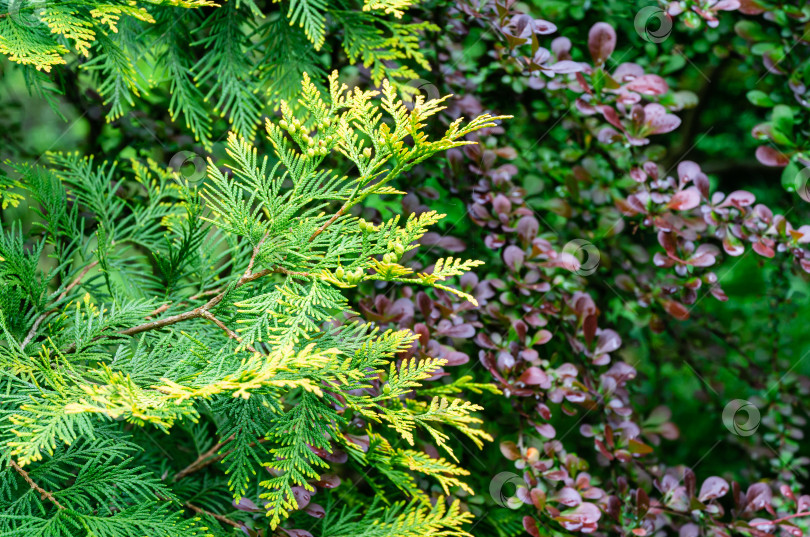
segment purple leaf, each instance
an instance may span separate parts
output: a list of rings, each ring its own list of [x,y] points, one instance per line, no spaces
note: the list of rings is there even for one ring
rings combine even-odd
[[[664,107],[656,103],[652,103],[644,106],[645,122],[649,129],[649,134],[661,134],[673,131],[679,127],[681,123],[680,118],[673,114],[668,113]]]
[[[643,518],[646,514],[650,507],[650,502],[649,498],[647,494],[642,488],[638,488],[636,494],[636,515],[639,519]]]
[[[536,521],[532,517],[528,516],[524,516],[522,522],[523,526],[527,533],[533,537],[540,537],[539,530]]]
[[[316,518],[321,519],[325,517],[325,510],[321,505],[312,503],[308,505],[305,509],[306,513]]]
[[[719,254],[719,250],[715,245],[709,244],[701,244],[696,250],[690,260],[690,264],[697,267],[708,267],[714,265],[716,258]]]
[[[298,506],[298,509],[302,509],[306,507],[310,502],[312,493],[301,486],[292,487],[292,492]]]
[[[511,461],[517,460],[521,455],[520,450],[513,441],[504,441],[500,443],[500,450],[503,455],[507,459]]]
[[[429,232],[424,234],[420,240],[420,244],[427,246],[436,246],[450,252],[456,253],[464,251],[466,248],[466,244],[459,238],[451,236],[442,236],[434,232]]]
[[[542,424],[536,424],[535,428],[538,433],[543,436],[550,439],[556,437],[556,431],[552,425],[548,423]]]
[[[606,329],[601,331],[598,338],[595,353],[600,354],[613,352],[621,346],[621,339],[617,332],[610,329]]]
[[[545,35],[553,33],[557,31],[557,27],[552,23],[548,21],[540,19],[534,19],[532,25],[533,23],[534,33],[541,35]]]
[[[615,109],[607,105],[602,105],[598,107],[603,116],[610,124],[624,132],[625,130]]]
[[[747,491],[745,497],[745,510],[755,512],[771,505],[772,497],[772,492],[769,486],[765,483],[753,483]]]
[[[460,352],[456,351],[451,351],[447,353],[442,355],[443,359],[447,360],[446,366],[456,366],[465,364],[469,362],[469,356],[465,353]]]
[[[299,529],[292,529],[280,528],[287,533],[289,537],[313,537],[311,533],[305,530]]]
[[[579,493],[574,488],[568,487],[562,487],[555,495],[550,498],[550,501],[554,501],[570,507],[576,507],[582,503],[582,499]]]
[[[750,192],[742,190],[737,190],[728,195],[720,207],[724,207],[732,205],[740,207],[750,206],[756,201],[756,197]]]
[[[698,164],[692,161],[683,161],[678,164],[677,170],[679,178],[684,182],[694,181],[698,176],[702,174],[702,170]]]
[[[560,60],[566,59],[570,57],[569,53],[572,47],[571,41],[566,37],[559,37],[554,39],[551,43],[551,49],[555,56]]]
[[[524,243],[529,243],[536,237],[539,230],[539,222],[532,216],[524,216],[518,221],[517,230],[519,236]]]
[[[722,242],[724,251],[728,254],[732,256],[738,256],[744,253],[745,249],[741,242],[737,238],[730,234],[727,234],[724,238]]]
[[[670,315],[679,320],[684,320],[688,319],[690,315],[688,309],[684,305],[679,302],[672,300],[666,300],[661,304],[664,308]]]
[[[667,93],[669,88],[665,80],[657,75],[649,74],[645,74],[633,80],[624,86],[626,89],[647,95],[661,95]]]
[[[772,258],[776,255],[774,249],[770,246],[761,241],[756,241],[758,242],[753,243],[752,249],[757,253],[762,256],[768,258]]]
[[[617,41],[616,32],[610,24],[603,22],[599,22],[592,26],[589,32],[588,39],[588,48],[593,59],[596,64],[601,64],[613,53]]]
[[[790,163],[790,159],[784,154],[769,146],[761,146],[757,148],[755,155],[759,162],[766,166],[775,167],[785,167]]]
[[[525,254],[523,250],[518,247],[510,244],[504,251],[503,255],[504,261],[513,272],[518,272],[525,258]]]
[[[264,509],[258,507],[254,502],[247,498],[242,497],[239,502],[232,502],[235,508],[242,511],[251,512],[260,512],[264,510]]]
[[[712,476],[705,480],[701,487],[698,499],[703,502],[724,496],[729,490],[729,483],[720,477]]]
[[[317,483],[318,486],[322,488],[331,489],[338,487],[341,483],[341,479],[337,475],[331,474],[325,474],[321,476],[320,475],[320,479]]]
[[[537,385],[544,389],[549,389],[551,386],[551,380],[547,374],[537,367],[532,366],[525,370],[517,380],[527,385]]]
[[[511,203],[507,197],[502,194],[498,194],[494,199],[492,203],[493,211],[497,214],[503,214],[511,212]]]
[[[443,319],[439,324],[437,332],[442,335],[453,338],[472,338],[475,334],[475,330],[473,326],[469,324],[452,325],[449,321]]]
[[[667,206],[672,209],[681,211],[694,209],[696,207],[700,204],[701,197],[699,191],[694,187],[689,187],[687,189],[677,192],[671,199]]]
[[[563,74],[567,74],[571,73],[580,72],[584,70],[584,66],[580,63],[569,60],[562,60],[552,65],[551,68],[555,73]]]

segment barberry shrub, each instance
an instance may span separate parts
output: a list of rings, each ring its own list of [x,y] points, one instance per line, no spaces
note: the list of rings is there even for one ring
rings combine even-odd
[[[0,309],[2,384],[0,431],[4,450],[0,478],[0,535],[188,536],[229,534],[232,526],[262,536],[282,525],[293,536],[296,524],[322,519],[329,535],[457,535],[471,516],[456,501],[431,503],[417,485],[417,474],[435,479],[447,495],[456,486],[471,493],[449,438],[460,434],[480,446],[492,438],[479,427],[478,404],[423,384],[447,362],[439,357],[394,361],[417,337],[408,330],[382,330],[355,317],[344,292],[365,281],[392,282],[438,288],[473,302],[474,298],[445,283],[479,265],[479,261],[445,258],[428,271],[413,272],[399,261],[442,216],[435,212],[374,224],[358,218],[354,209],[373,197],[401,194],[390,183],[435,153],[467,144],[463,137],[500,119],[484,114],[469,122],[454,121],[438,139],[423,133],[425,122],[441,111],[443,101],[418,98],[408,110],[386,81],[380,91],[347,90],[334,73],[323,95],[305,75],[297,114],[282,102],[282,120],[267,122],[266,131],[274,152],[266,157],[234,133],[228,138],[226,171],[209,160],[207,178],[195,185],[151,161],[99,162],[73,154],[49,154],[46,163],[15,165],[20,196],[14,200],[37,214],[29,230],[11,222],[0,235]],[[337,462],[354,466],[388,503],[364,505],[359,494],[341,505],[327,494],[319,505],[311,497],[341,483],[330,469]],[[334,151],[342,155],[345,167],[323,163]],[[425,441],[441,450],[442,456],[430,457],[423,450]]]

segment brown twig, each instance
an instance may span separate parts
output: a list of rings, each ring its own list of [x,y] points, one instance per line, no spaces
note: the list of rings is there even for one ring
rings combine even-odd
[[[119,331],[117,334],[132,336],[144,332],[163,328],[184,321],[200,318],[215,319],[210,314],[210,310],[220,303],[228,295],[229,289],[225,289],[212,298],[202,306],[193,309],[185,312],[145,323]],[[264,269],[257,272],[251,272],[261,241],[254,250],[248,269],[239,279],[232,289],[234,289],[273,273],[277,273],[308,278],[315,278],[311,273],[291,271],[279,266],[269,269]],[[230,337],[235,334],[216,319],[217,325],[225,329]],[[62,352],[68,353],[75,351],[75,346],[71,345]]]
[[[25,338],[21,344],[21,350],[25,348],[30,341],[34,338],[37,331],[42,322],[50,315],[59,311],[57,307],[47,311],[38,316]],[[65,298],[70,291],[79,284],[85,275],[93,268],[98,265],[98,261],[93,261],[81,271],[79,275],[66,287],[56,300],[57,303]]]
[[[213,290],[205,291],[192,296],[185,300],[179,301],[180,304],[197,300],[205,296],[208,296],[220,293],[222,288],[218,288]],[[158,315],[164,312],[170,308],[172,304],[170,302],[160,306],[148,314],[146,318],[149,319],[154,316]]]
[[[167,303],[160,306],[151,312],[145,317],[149,319],[164,312],[169,308],[171,304]]]
[[[205,313],[217,305],[224,299],[228,292],[226,289],[215,296],[202,306],[189,311],[161,319],[145,323],[119,332],[121,335],[132,335],[151,330],[159,329],[174,324],[184,321],[201,317],[205,317]],[[272,273],[295,274],[305,276],[312,276],[305,273],[293,273],[279,267],[275,269],[264,269],[258,272],[244,275],[236,282],[234,289],[238,288],[248,283]]]
[[[311,242],[324,231],[324,230],[341,216],[342,216],[347,208],[347,204],[346,204],[337,212],[325,223],[317,230],[313,234],[309,239],[309,242]]]
[[[189,299],[190,301],[197,300],[205,296],[208,296],[217,294],[221,292],[221,288],[217,288],[217,289],[210,290],[208,291],[204,291],[190,297]]]
[[[353,192],[349,196],[345,203],[341,207],[332,217],[313,233],[308,242],[311,242],[340,217],[353,205],[352,201],[360,188],[360,183],[359,181]]]
[[[268,231],[263,237],[256,245],[253,250],[248,266],[243,276],[249,276],[252,272],[255,261],[260,251],[261,247],[269,235]]]
[[[176,474],[172,481],[176,482],[190,474],[194,473],[213,463],[220,461],[235,451],[231,449],[221,454],[214,455],[215,452],[219,450],[232,440],[234,437],[233,435],[215,446],[210,450],[202,454],[191,464]],[[270,440],[266,438],[260,438],[255,442],[250,443],[247,447],[254,447],[259,444],[262,444]]]
[[[185,468],[179,472],[172,478],[175,483],[190,474],[195,472],[214,461],[217,458],[211,459],[221,448],[234,439],[234,435],[232,435],[224,441],[215,444],[214,446],[205,452],[199,455],[197,459]]]
[[[228,327],[221,321],[212,314],[206,310],[204,310],[202,316],[207,319],[211,321],[223,330],[224,330],[229,337],[235,340],[241,344],[242,340],[240,336]],[[247,345],[244,347],[252,352],[257,353],[258,351],[251,345]]]
[[[58,508],[58,509],[62,510],[66,508],[56,500],[53,494],[44,489],[31,479],[30,475],[24,470],[12,459],[10,462],[11,467],[28,483],[31,488],[40,494],[42,498],[46,498]]]
[[[190,503],[186,503],[185,507],[199,514],[204,514],[210,516],[215,519],[221,523],[240,529],[242,528],[242,524],[233,521],[222,515],[219,515],[203,509],[194,505]]]
[[[810,516],[810,512],[802,512],[786,516],[770,521],[766,520],[757,522],[752,522],[748,525],[754,526],[767,525],[771,525],[786,521],[790,519],[801,517]]]
[[[134,335],[146,331],[158,329],[187,320],[198,318],[202,316],[202,308],[194,308],[196,309],[172,316],[166,318],[148,322],[131,328],[120,331],[119,333],[123,335]]]

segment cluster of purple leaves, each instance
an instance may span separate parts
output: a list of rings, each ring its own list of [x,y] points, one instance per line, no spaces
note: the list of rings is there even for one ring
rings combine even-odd
[[[406,355],[439,356],[463,370],[482,363],[523,424],[516,441],[502,440],[501,453],[523,477],[516,496],[524,506],[524,531],[536,537],[549,531],[644,536],[673,530],[683,537],[744,533],[764,537],[779,530],[788,535],[802,536],[803,517],[810,514],[810,496],[801,495],[795,473],[773,476],[763,475],[747,487],[715,476],[698,477],[686,466],[666,467],[656,456],[656,447],[680,434],[665,406],[643,415],[636,409],[630,387],[637,376],[637,368],[621,359],[622,336],[604,322],[604,287],[645,311],[653,333],[690,318],[691,311],[706,296],[728,300],[713,269],[725,257],[753,252],[799,274],[810,273],[810,225],[792,225],[785,216],[759,202],[751,191],[712,192],[709,179],[696,162],[682,161],[670,171],[659,161],[661,154],[650,147],[651,138],[678,130],[683,99],[660,74],[645,71],[637,62],[610,62],[620,37],[608,22],[595,23],[582,38],[579,51],[568,37],[554,37],[556,24],[520,12],[511,0],[491,0],[482,6],[461,2],[451,10],[453,31],[462,36],[472,26],[485,26],[497,39],[490,54],[509,73],[520,73],[529,88],[561,116],[554,126],[565,131],[572,162],[565,195],[548,194],[542,209],[565,219],[565,230],[554,229],[528,197],[520,176],[525,169],[516,150],[508,145],[509,125],[478,135],[481,144],[451,151],[445,176],[452,191],[467,199],[469,220],[481,228],[494,265],[503,267],[504,273],[487,277],[466,275],[459,284],[479,301],[478,309],[444,292],[429,294],[405,288],[395,296],[378,295],[362,302],[363,317],[386,327],[410,328],[420,336]],[[780,402],[763,402],[763,423],[797,439],[804,422],[791,410],[801,406],[810,379],[801,379],[782,393]],[[766,2],[692,1],[667,3],[668,15],[688,17],[688,25],[716,26],[719,11],[767,12]],[[448,119],[479,114],[487,105],[462,69],[447,69],[442,74],[447,84],[461,97],[447,108]],[[556,413],[588,419],[577,431],[594,446],[591,453],[575,454],[550,422]],[[423,244],[455,252],[464,249],[459,237],[428,235]],[[405,199],[405,212],[426,211],[434,197],[424,191]],[[598,268],[589,271],[593,253],[583,242],[598,252]]]
[[[810,118],[810,60],[807,55],[810,44],[810,12],[805,2],[794,3],[770,0],[688,0],[667,3],[667,14],[671,17],[682,17],[687,26],[698,27],[702,21],[714,28],[718,25],[717,12],[738,10],[749,17],[738,20],[734,26],[735,34],[744,39],[751,53],[748,58],[751,63],[760,62],[764,70],[762,78],[770,77],[774,79],[773,90],[768,93],[756,89],[749,92],[748,97],[752,104],[771,109],[771,120],[757,125],[752,132],[753,137],[765,143],[756,150],[756,157],[763,165],[784,168],[792,164],[783,174],[783,185],[791,191],[796,190],[807,200],[807,174],[800,175],[800,169],[810,166],[809,124]],[[793,110],[791,105],[798,105],[797,111]]]

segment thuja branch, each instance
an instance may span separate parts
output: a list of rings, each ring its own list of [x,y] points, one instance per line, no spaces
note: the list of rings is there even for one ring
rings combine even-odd
[[[32,489],[39,493],[42,498],[46,498],[58,508],[61,510],[65,509],[53,495],[53,494],[42,488],[32,479],[28,473],[13,460],[11,460],[10,463],[11,467],[27,482]]]
[[[211,299],[204,305],[185,312],[145,323],[116,332],[120,335],[131,336],[148,331],[161,329],[185,321],[201,318],[205,318],[213,321],[231,337],[239,340],[238,336],[212,315],[209,311],[224,299],[230,291],[268,275],[276,273],[305,278],[315,278],[312,274],[287,270],[281,267],[276,267],[272,269],[266,269],[250,274],[243,275],[232,288],[221,292]],[[72,344],[61,352],[68,353],[75,351],[75,345]],[[154,313],[166,310],[158,308]],[[253,347],[249,347],[251,351],[256,352]],[[106,336],[100,336],[94,340],[100,339]]]
[[[203,317],[211,320],[226,331],[229,336],[239,341],[239,337],[211,314],[210,310],[220,303],[226,296],[230,290],[226,289],[212,298],[203,306],[186,312],[133,327],[120,332],[124,335],[132,335],[151,330],[158,329],[187,320]],[[278,273],[303,277],[312,278],[311,274],[307,273],[290,271],[279,266],[272,269],[264,269],[254,273],[253,268],[263,243],[269,235],[265,234],[254,248],[245,272],[236,283],[233,288],[234,289],[273,273]]]
[[[230,290],[225,290],[214,297],[202,306],[185,312],[161,319],[155,320],[120,331],[119,334],[129,336],[148,331],[162,328],[185,321],[200,318],[209,318],[210,310],[220,303],[227,295]],[[232,288],[235,289],[268,275],[276,273],[307,278],[315,278],[312,274],[287,270],[281,267],[276,267],[272,269],[266,269],[247,275],[243,275]]]

